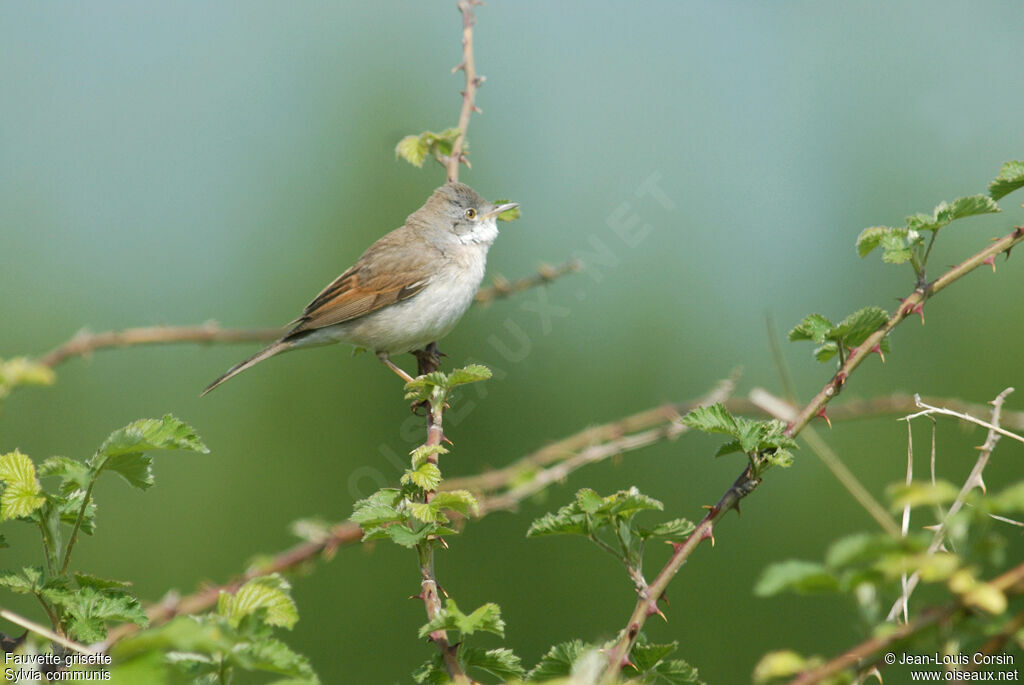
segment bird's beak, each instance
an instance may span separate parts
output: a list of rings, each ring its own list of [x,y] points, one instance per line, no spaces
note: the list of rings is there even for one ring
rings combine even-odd
[[[497,216],[506,211],[519,207],[519,203],[512,202],[497,206],[488,213],[484,214],[482,218],[487,219]]]

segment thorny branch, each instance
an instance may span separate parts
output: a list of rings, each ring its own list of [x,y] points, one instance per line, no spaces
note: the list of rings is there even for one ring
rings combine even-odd
[[[882,326],[847,356],[839,370],[788,426],[785,432],[789,437],[795,437],[817,416],[825,416],[824,409],[841,391],[850,375],[893,329],[909,316],[919,314],[923,317],[923,307],[929,299],[954,282],[1024,240],[1024,227],[1016,227],[1012,232],[994,241],[987,247],[947,271],[933,282],[917,286]],[[618,639],[608,652],[609,661],[604,681],[612,683],[628,660],[628,656],[644,624],[649,616],[659,612],[657,604],[669,583],[699,543],[705,539],[714,540],[713,533],[714,524],[760,485],[761,479],[752,472],[752,467],[748,466],[704,517],[687,540],[673,545],[674,549],[672,556],[652,583],[648,592],[641,595],[629,620]]]

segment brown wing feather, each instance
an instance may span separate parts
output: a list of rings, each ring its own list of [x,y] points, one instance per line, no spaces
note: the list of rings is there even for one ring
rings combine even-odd
[[[370,313],[414,296],[426,286],[439,258],[444,256],[435,248],[429,247],[407,228],[403,227],[384,236],[366,251],[354,265],[321,291],[306,308],[289,335],[313,330],[345,322]]]

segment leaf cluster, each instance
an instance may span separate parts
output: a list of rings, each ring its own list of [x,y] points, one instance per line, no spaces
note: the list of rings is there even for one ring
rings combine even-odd
[[[778,420],[756,420],[732,415],[720,402],[712,405],[695,408],[681,419],[686,425],[706,433],[721,434],[729,436],[732,440],[721,446],[715,456],[720,456],[736,452],[744,453],[750,462],[752,471],[751,477],[756,478],[765,470],[773,466],[789,467],[792,463],[793,457],[792,452],[797,446],[794,440],[785,434],[786,425]]]
[[[843,363],[851,350],[861,345],[874,333],[888,321],[890,315],[880,307],[870,306],[859,310],[844,318],[839,324],[835,324],[821,314],[811,314],[806,317],[788,333],[788,341],[812,341],[818,345],[813,354],[818,361],[825,362],[839,354],[839,364]],[[890,351],[888,336],[881,340],[878,351],[884,355]]]
[[[91,642],[105,639],[108,623],[129,622],[145,626],[146,617],[126,583],[69,571],[71,556],[79,534],[92,535],[96,528],[96,504],[92,495],[95,484],[104,472],[116,473],[136,489],[148,489],[154,482],[151,452],[187,450],[206,453],[207,449],[191,427],[169,414],[161,419],[141,419],[112,433],[92,456],[83,462],[65,457],[51,457],[37,467],[31,458],[17,450],[0,455],[0,521],[15,520],[36,526],[41,531],[44,565],[0,573],[0,585],[14,592],[33,594],[44,607],[55,629],[77,640]],[[44,488],[41,479],[57,478],[56,486]],[[0,546],[6,545],[1,535]]]
[[[428,131],[403,137],[396,146],[395,151],[396,157],[400,158],[419,168],[423,165],[428,156],[432,156],[442,164],[452,153],[454,144],[460,133],[460,128],[449,128],[439,133]],[[462,155],[468,154],[468,140],[463,139]]]
[[[158,628],[140,632],[119,642],[111,653],[117,666],[110,672],[114,681],[129,682],[197,683],[213,685],[228,683],[238,671],[270,673],[284,678],[273,682],[277,685],[316,685],[320,682],[308,660],[275,637],[275,629],[292,629],[299,617],[287,581],[277,573],[249,580],[234,593],[221,592],[215,611],[203,616],[181,616]]]
[[[1018,482],[995,494],[974,490],[966,495],[963,508],[951,517],[942,509],[959,496],[959,489],[949,482],[939,481],[892,485],[888,490],[892,511],[911,509],[936,512],[936,523],[922,532],[899,538],[883,534],[859,533],[839,539],[830,546],[823,561],[788,560],[772,564],[763,571],[755,587],[755,594],[765,597],[787,592],[803,595],[829,593],[847,596],[857,606],[863,621],[878,633],[892,628],[884,619],[886,608],[900,596],[902,579],[916,573],[921,583],[969,611],[951,613],[947,630],[954,630],[961,642],[990,635],[1004,625],[1010,604],[1007,593],[981,578],[986,569],[996,569],[1004,565],[1008,529],[999,521],[1024,513],[1024,481]],[[786,678],[821,663],[822,659],[784,650],[766,655],[755,670],[755,682],[764,683]],[[923,648],[934,649],[933,634],[915,635],[905,649]],[[937,548],[931,544],[936,531],[940,531],[945,544]]]

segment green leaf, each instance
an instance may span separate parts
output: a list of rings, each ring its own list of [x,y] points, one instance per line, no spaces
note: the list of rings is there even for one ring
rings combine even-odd
[[[448,377],[448,387],[454,387],[460,385],[477,382],[492,378],[492,371],[485,366],[478,364],[472,364],[465,367],[453,370]]]
[[[755,594],[762,597],[775,595],[785,591],[791,591],[803,594],[809,594],[839,590],[838,579],[821,563],[796,560],[790,560],[773,564],[766,568],[759,579],[754,590]]]
[[[801,321],[801,323],[791,329],[788,335],[788,340],[792,342],[806,340],[812,341],[820,344],[825,342],[827,336],[834,326],[830,320],[823,316],[818,314],[810,314]]]
[[[423,638],[437,630],[454,630],[459,632],[463,635],[470,635],[477,631],[488,632],[504,637],[504,622],[501,618],[499,606],[493,603],[484,604],[468,615],[464,614],[457,606],[454,600],[448,599],[445,607],[430,621],[421,627],[419,631],[419,637]]]
[[[50,367],[24,357],[16,357],[5,361],[0,358],[0,399],[7,397],[13,389],[19,386],[45,386],[52,385],[55,381],[56,375]]]
[[[298,620],[297,608],[290,594],[290,583],[277,573],[248,580],[235,594],[222,592],[218,600],[217,612],[226,618],[233,627],[237,627],[243,618],[253,614],[260,609],[266,609],[264,620],[266,624],[291,629]]]
[[[781,679],[788,679],[821,665],[823,661],[820,657],[806,658],[796,652],[788,650],[781,650],[765,654],[759,661],[755,667],[752,678],[755,685],[766,685],[770,683],[777,682]]]
[[[917,231],[911,233],[906,227],[895,227],[882,237],[881,243],[883,250],[882,260],[886,263],[899,264],[909,261],[913,255],[913,247],[921,244],[923,240]]]
[[[497,678],[503,682],[518,678],[522,678],[525,674],[520,658],[507,648],[500,648],[485,650],[478,648],[464,647],[459,650],[459,659],[465,669],[475,668],[483,671]]]
[[[738,429],[736,420],[728,410],[720,402],[712,405],[697,407],[681,418],[684,424],[706,433],[721,433],[738,438]]]
[[[998,200],[1011,192],[1024,186],[1024,162],[1015,160],[1003,163],[1000,174],[994,180],[989,183],[989,194],[993,200]]]
[[[861,309],[843,319],[830,334],[830,338],[845,345],[848,348],[860,346],[865,340],[882,326],[888,322],[889,316],[887,312],[878,306],[870,306]]]
[[[354,511],[350,520],[365,530],[386,524],[405,521],[407,517],[397,509],[397,504],[401,498],[400,492],[393,488],[383,488],[367,498],[357,501],[354,506]]]
[[[892,229],[886,226],[874,226],[862,230],[857,239],[856,245],[859,256],[864,257],[881,244],[883,239]]]
[[[446,454],[450,451],[442,445],[427,445],[425,444],[418,447],[410,452],[413,468],[417,468],[422,464],[427,461],[429,456]]]
[[[25,517],[31,514],[45,504],[46,498],[40,495],[42,488],[36,476],[35,466],[30,458],[17,450],[0,456],[0,482],[6,483],[0,498],[0,520]]]
[[[382,534],[403,547],[411,548],[433,537],[456,534],[454,530],[436,523],[429,523],[414,530],[405,525],[391,525],[382,529]],[[382,535],[375,534],[374,538]]]
[[[681,538],[688,536],[695,530],[695,525],[687,519],[683,518],[678,518],[665,522],[661,523],[648,530],[641,529],[641,532],[644,537],[658,537]]]
[[[564,678],[571,675],[574,664],[592,648],[579,640],[573,640],[552,646],[533,669],[528,673],[527,678],[528,682],[541,682],[558,678]]]
[[[436,464],[428,462],[424,462],[414,469],[407,469],[401,478],[401,483],[406,484],[412,483],[422,490],[431,491],[435,490],[440,483],[442,478],[441,472],[439,468]]]
[[[947,579],[960,568],[960,559],[956,555],[945,552],[902,554],[895,554],[887,556],[876,563],[875,568],[890,578],[898,578],[904,575],[918,573],[924,582],[934,582]]]
[[[295,652],[283,642],[272,638],[266,638],[261,640],[243,644],[236,648],[234,656],[241,657],[246,669],[252,671],[265,671],[287,676],[313,678],[312,682],[316,682],[314,672],[307,658]]]
[[[967,217],[992,213],[998,213],[1002,211],[994,200],[988,196],[980,194],[958,198],[944,207],[936,208],[936,216],[949,222]]]
[[[79,587],[90,587],[98,590],[115,589],[126,589],[132,586],[130,582],[102,578],[89,574],[75,572],[74,576]]]
[[[971,216],[989,213],[1000,212],[999,207],[992,198],[981,194],[972,196],[958,198],[950,203],[944,202],[935,207],[931,216],[920,213],[907,218],[906,223],[909,231],[937,231],[955,220]]]
[[[91,479],[89,470],[82,462],[64,457],[51,457],[42,462],[39,467],[38,474],[40,478],[54,476],[61,478],[64,485],[63,490],[67,492],[76,489],[86,490]]]
[[[396,157],[404,159],[418,168],[422,166],[429,151],[429,145],[423,136],[409,135],[400,140],[395,149]]]
[[[576,503],[580,510],[585,513],[590,514],[596,513],[605,503],[604,499],[590,488],[585,488],[578,491],[576,495]]]
[[[452,682],[448,675],[441,654],[436,654],[425,662],[412,673],[413,681],[420,685],[446,685]]]
[[[638,673],[643,673],[654,667],[661,661],[675,652],[678,647],[678,642],[662,644],[652,644],[644,642],[643,643],[638,640],[634,646],[630,653],[630,659]]]
[[[203,453],[210,452],[190,426],[170,415],[166,415],[161,419],[141,419],[113,432],[104,442],[98,451],[88,462],[88,466],[98,473],[105,469],[119,473],[129,484],[140,489],[146,489],[154,483],[151,467],[152,459],[144,453],[155,450],[190,450]]]
[[[122,589],[116,588],[99,589],[87,586],[74,591],[64,589],[46,588],[41,591],[42,597],[52,604],[62,608],[64,617],[68,622],[69,633],[74,639],[88,643],[96,642],[107,638],[107,622],[129,622],[142,626],[148,625],[148,619],[137,599]]]
[[[895,484],[887,488],[887,494],[892,501],[890,509],[895,512],[901,511],[906,507],[933,506],[955,501],[960,489],[945,480],[938,480],[934,484],[930,483],[915,482],[908,485],[904,483]]]
[[[0,571],[0,587],[5,588],[17,594],[30,594],[38,591],[40,587],[40,582],[43,575],[43,569],[40,567],[25,567],[21,573],[10,571]]]
[[[479,513],[479,505],[475,496],[470,492],[466,490],[451,490],[437,493],[432,502],[443,508],[449,509],[465,516],[471,512],[475,515]]]
[[[536,537],[548,535],[559,535],[566,534],[589,535],[589,528],[587,524],[588,518],[584,513],[580,512],[577,504],[573,503],[559,509],[557,513],[548,513],[533,521],[527,532],[527,537]]]
[[[880,534],[857,533],[840,539],[833,543],[826,554],[826,563],[830,568],[839,569],[859,564],[870,563],[889,554],[898,552],[913,551],[918,544],[916,538],[896,538],[890,535]]]
[[[447,517],[442,514],[439,506],[433,502],[428,503],[422,502],[410,502],[408,505],[409,510],[413,517],[425,523],[448,523]]]

